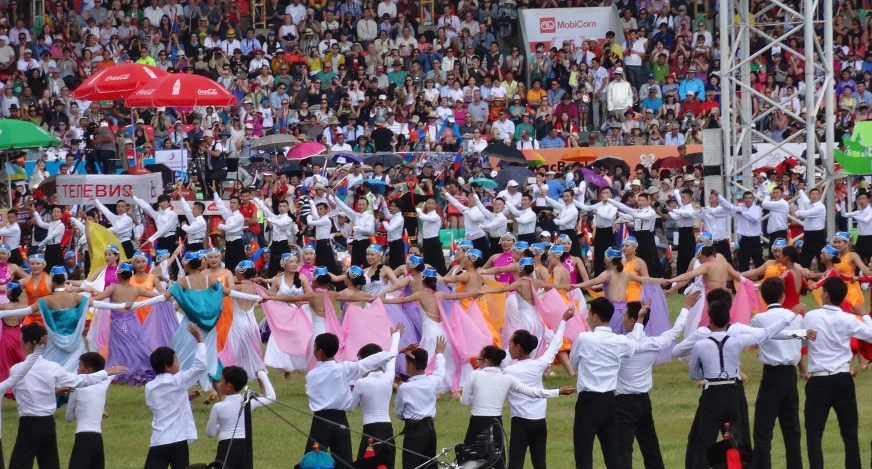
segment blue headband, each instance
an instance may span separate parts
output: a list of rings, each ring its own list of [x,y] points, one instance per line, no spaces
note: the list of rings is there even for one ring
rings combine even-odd
[[[182,258],[183,263],[187,263],[193,260],[199,260],[201,256],[200,253],[202,251],[198,251],[194,252],[189,252],[184,255],[183,260]]]
[[[711,233],[707,232],[702,232],[697,235],[697,239],[702,238],[707,239],[705,240],[712,241],[713,239],[713,237]]]
[[[838,250],[837,250],[831,246],[827,245],[829,246],[825,246],[822,250],[822,254],[829,259],[832,259],[838,256]]]
[[[798,248],[805,244],[803,240],[798,240],[794,242],[794,246]]]
[[[350,278],[354,279],[364,275],[364,272],[362,268],[358,266],[351,266],[348,271],[348,274]]]
[[[133,266],[129,263],[125,262],[118,265],[118,269],[116,269],[120,272],[121,271],[133,272]]]
[[[132,255],[130,259],[132,260],[136,258],[140,257],[148,261],[149,260],[149,256],[145,253],[141,251],[135,251],[133,255]]]
[[[367,247],[368,252],[370,250],[374,251],[378,253],[382,253],[383,251],[383,249],[381,245],[375,244],[371,244],[371,245]]]
[[[295,256],[295,255],[299,254],[299,251],[295,250],[295,251],[287,253],[282,254],[279,262],[281,267],[284,268],[284,267],[291,257]]]
[[[549,249],[549,255],[554,255],[561,256],[564,254],[565,250],[563,246],[555,245]]]
[[[469,249],[473,247],[473,245],[472,241],[468,240],[462,240],[458,245],[458,247],[465,249]]]
[[[434,269],[430,268],[426,268],[422,273],[423,278],[424,277],[437,278],[437,271]]]
[[[304,247],[303,251],[312,250],[310,251],[315,251],[316,249],[315,244],[311,243],[309,243]]]
[[[316,267],[313,272],[313,276],[316,277],[326,275],[329,273],[327,267]]]
[[[29,256],[28,259],[33,260],[40,260],[43,262],[45,262],[45,256],[42,254],[36,253]]]
[[[613,248],[608,248],[605,253],[605,257],[609,260],[617,259],[622,257],[622,253],[620,250]]]
[[[557,241],[559,241],[565,239],[569,240],[571,238],[567,235],[565,234],[561,234],[557,237]]]
[[[51,276],[58,275],[62,275],[66,276],[67,273],[65,268],[62,266],[54,266],[50,271]]]
[[[249,269],[254,269],[254,263],[249,260],[244,260],[240,262],[239,263],[234,270],[237,272],[243,272]]]
[[[19,283],[13,282],[11,282],[6,284],[7,292],[14,289],[19,288],[20,290],[21,286]]]
[[[415,255],[409,255],[407,261],[407,263],[413,267],[416,267],[424,262],[424,260],[422,257]]]
[[[519,266],[532,266],[533,264],[533,259],[528,257],[524,257],[519,260]]]
[[[511,240],[515,240],[515,237],[513,233],[509,232],[507,232],[500,237],[500,239],[507,237],[511,239]]]
[[[788,246],[788,244],[786,240],[782,238],[779,238],[774,241],[772,245],[772,248],[783,248]],[[837,236],[838,238],[838,232],[837,234],[836,238]]]
[[[467,253],[466,255],[469,259],[474,261],[480,259],[483,255],[481,251],[477,249],[470,249]]]
[[[546,247],[545,247],[544,243],[535,243],[529,247],[534,254],[541,254],[545,251]]]
[[[842,231],[835,233],[835,234],[833,239],[840,238],[846,241],[850,241],[852,238],[851,234],[848,232]]]
[[[161,260],[168,258],[170,255],[169,251],[164,249],[160,249],[158,250],[157,250],[155,255],[156,259]]]
[[[269,247],[265,247],[261,249],[262,253],[270,253],[271,251]]]
[[[528,242],[523,241],[519,241],[518,243],[517,241],[513,247],[513,250],[518,251],[523,251],[529,248],[530,246]]]
[[[104,250],[104,252],[108,251],[112,251],[116,253],[116,254],[120,253],[119,247],[116,245],[108,245]]]
[[[703,243],[698,243],[695,248],[695,254],[698,255],[699,255],[702,249],[703,248],[708,246],[707,244]]]
[[[631,236],[624,239],[622,244],[631,244],[635,246],[638,246],[638,242],[636,238]]]
[[[4,243],[2,244],[0,244],[0,251],[6,251],[11,253],[11,249],[9,245]]]
[[[221,254],[221,250],[220,249],[216,247],[213,247],[206,250],[206,254],[209,255],[215,253]]]

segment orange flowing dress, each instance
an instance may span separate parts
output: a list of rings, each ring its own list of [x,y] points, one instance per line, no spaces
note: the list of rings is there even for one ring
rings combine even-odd
[[[135,274],[129,281],[130,285],[140,287],[148,291],[154,291],[155,279],[152,274],[148,274],[144,280],[138,280]],[[147,307],[143,307],[135,310],[137,316],[141,323],[144,323],[151,309],[151,305]],[[137,301],[147,300],[149,298],[143,297],[138,297]]]
[[[217,331],[217,350],[219,351],[223,350],[232,323],[234,307],[233,306],[233,301],[229,296],[224,296],[222,303],[222,311],[215,328]],[[225,287],[229,287],[229,282],[224,273],[214,276],[214,278],[218,281],[222,283]]]
[[[31,306],[37,302],[41,298],[51,295],[51,291],[48,282],[48,276],[44,271],[39,279],[31,278],[32,279],[23,286],[27,295],[28,306]],[[45,327],[44,321],[41,314],[33,313],[26,316],[23,322],[24,325],[32,324],[35,323]]]

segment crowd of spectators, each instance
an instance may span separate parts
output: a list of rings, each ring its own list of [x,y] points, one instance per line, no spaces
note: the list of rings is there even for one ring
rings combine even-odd
[[[503,141],[522,149],[603,146],[701,144],[701,130],[719,127],[721,99],[719,38],[714,3],[654,0],[569,0],[441,0],[432,6],[413,0],[289,0],[267,0],[264,9],[252,11],[249,1],[211,0],[88,0],[64,1],[46,0],[46,16],[30,19],[25,2],[0,3],[0,72],[4,77],[0,116],[32,120],[60,136],[66,147],[92,123],[128,126],[126,138],[140,151],[185,146],[175,123],[215,132],[226,131],[232,156],[246,156],[246,139],[283,131],[340,151],[479,151],[491,141]],[[148,64],[175,73],[197,73],[212,78],[238,96],[238,108],[128,109],[123,102],[77,102],[69,93],[96,71],[127,61]],[[583,38],[551,45],[537,44],[529,57],[523,52],[518,25],[518,8],[582,7],[615,6],[621,18],[623,43],[611,31],[603,38]],[[840,1],[834,25],[840,74],[837,86],[841,127],[868,116],[872,95],[866,88],[872,76],[872,50],[866,51],[867,34],[855,5]],[[755,88],[803,113],[805,62],[790,51],[804,50],[800,34],[786,47],[773,47],[754,58],[751,68]],[[753,99],[753,113],[765,116],[759,127],[778,143],[798,129],[782,112],[769,112],[770,102]],[[774,37],[781,35],[789,12],[766,2],[750,2],[762,31]],[[752,49],[759,50],[767,40],[760,34],[752,38]],[[253,29],[262,20],[268,28]]]

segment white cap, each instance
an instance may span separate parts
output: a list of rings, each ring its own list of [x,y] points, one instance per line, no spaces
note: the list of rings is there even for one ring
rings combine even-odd
[[[109,127],[109,123],[105,121],[103,121],[102,123],[101,121],[100,127]]]
[[[551,237],[551,233],[548,231],[542,231],[539,236],[545,236],[550,238]]]
[[[691,174],[685,174],[683,180],[688,182],[690,181],[694,181],[696,180],[694,176]]]
[[[511,180],[507,183],[507,187],[516,187],[519,185],[515,180]]]
[[[387,96],[383,94],[381,95],[379,95],[378,99],[381,100],[386,100],[387,98]]]
[[[8,37],[5,35],[0,35],[0,40],[4,41],[8,43],[9,41]]]
[[[635,185],[640,186],[642,185],[641,181],[638,179],[633,179],[631,183],[631,185]]]
[[[213,132],[210,130],[204,130],[203,132],[203,136],[204,138],[207,137],[214,138]]]
[[[614,71],[615,74],[622,74],[623,76],[623,71],[622,67],[617,67]]]

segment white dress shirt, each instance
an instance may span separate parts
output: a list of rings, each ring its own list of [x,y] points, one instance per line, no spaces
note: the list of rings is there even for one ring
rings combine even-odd
[[[632,332],[626,335],[615,334],[609,326],[600,326],[591,331],[581,333],[573,344],[570,355],[570,363],[573,368],[578,370],[577,377],[577,392],[596,392],[603,393],[613,391],[617,388],[617,377],[622,359],[631,357],[640,346],[640,339],[643,333],[643,328],[642,324],[637,323]]]
[[[393,392],[395,361],[395,356],[385,364],[384,369],[389,371],[377,370],[373,371],[356,381],[352,393],[352,409],[360,405],[364,425],[381,422],[390,423],[390,402]],[[396,332],[392,336],[391,352],[397,352],[399,345],[400,334]]]
[[[263,201],[258,198],[254,198],[253,201],[265,216],[265,220],[269,222],[272,228],[271,235],[271,242],[285,242],[290,238],[293,233],[294,226],[294,222],[287,213],[276,215],[267,207]]]
[[[147,405],[153,412],[152,431],[150,446],[159,446],[184,441],[190,444],[197,440],[197,431],[190,404],[188,393],[188,389],[199,381],[206,369],[206,346],[202,343],[198,343],[196,352],[194,365],[190,369],[173,374],[167,373],[158,374],[155,379],[145,385],[145,401]]]
[[[15,250],[20,248],[21,230],[18,222],[16,221],[10,221],[9,225],[0,229],[0,237],[5,237],[5,244],[9,245],[10,249]]]
[[[331,229],[333,225],[328,215],[322,217],[318,215],[316,204],[310,200],[310,213],[307,217],[307,225],[315,227],[315,232],[316,240],[326,240],[330,239]]]
[[[802,345],[800,341],[769,340],[759,344],[758,350],[758,359],[765,365],[775,366],[796,365],[801,358],[801,351]],[[793,314],[790,310],[782,308],[780,304],[771,304],[766,311],[753,316],[751,320],[751,326],[759,328],[764,328],[776,322],[780,317],[785,316],[790,318],[791,322],[788,326],[792,329],[804,329],[802,316]]]
[[[578,219],[579,209],[575,204],[567,205],[561,201],[552,199],[546,196],[546,203],[559,211],[558,215],[554,222],[557,226],[559,230],[574,230]]]
[[[0,393],[5,394],[8,390],[13,388],[27,375],[34,365],[40,358],[46,347],[37,347],[24,361],[17,364],[12,367],[8,378],[2,382],[0,382]]]
[[[694,225],[694,221],[698,216],[699,211],[695,209],[692,204],[681,205],[679,201],[679,207],[669,212],[669,216],[674,220],[679,228],[692,228]]]
[[[206,236],[207,225],[203,216],[194,216],[191,207],[185,199],[181,197],[180,202],[188,222],[188,225],[180,227],[187,235],[187,243],[202,243]]]
[[[819,231],[825,229],[827,210],[823,201],[812,203],[806,194],[804,190],[799,190],[799,197],[803,208],[795,211],[795,215],[803,220],[803,227],[805,231]]]
[[[712,335],[711,328],[703,326],[698,328],[688,335],[686,334],[684,339],[673,348],[672,354],[674,358],[684,361],[688,361],[695,343]],[[789,340],[804,339],[806,335],[806,329],[789,330],[785,329],[778,332],[771,337],[771,340]],[[727,329],[728,335],[750,334],[762,331],[762,329],[739,323],[731,323]]]
[[[499,238],[507,232],[507,219],[503,213],[494,213],[490,211],[482,204],[480,200],[476,197],[476,205],[485,217],[486,221],[480,228],[490,230],[489,235],[493,238]]]
[[[536,215],[532,208],[522,209],[518,209],[508,203],[505,208],[514,216],[514,220],[517,225],[517,230],[519,235],[531,234],[535,232],[537,216]]]
[[[752,332],[747,334],[730,335],[725,331],[712,332],[710,336],[713,340],[701,340],[694,344],[690,359],[690,377],[695,380],[706,379],[705,388],[709,385],[708,381],[713,381],[725,379],[736,379],[739,375],[738,368],[741,351],[750,346],[759,344],[770,339],[773,335],[786,327],[792,319],[783,315],[776,318],[774,323],[764,329],[756,329]],[[722,351],[719,351],[718,347],[714,340],[723,341]],[[723,370],[721,364],[721,352],[723,357]],[[730,337],[725,342],[724,337]]]
[[[510,390],[532,398],[539,398],[556,397],[560,394],[558,389],[547,390],[528,386],[524,384],[514,376],[502,373],[500,368],[491,366],[481,369],[474,370],[470,375],[466,384],[462,391],[461,405],[472,405],[471,415],[488,417],[493,416],[501,416],[505,400]]]
[[[817,331],[816,341],[808,341],[808,373],[823,372],[831,373],[841,370],[848,371],[850,362],[853,355],[850,349],[849,340],[852,336],[867,341],[872,341],[872,322],[867,314],[862,317],[862,323],[854,315],[841,311],[837,306],[825,305],[824,307],[807,312],[804,319],[805,327]]]
[[[388,212],[385,215],[385,221],[381,222],[387,233],[387,238],[388,242],[400,240],[403,238],[404,222],[404,218],[401,212],[399,212],[392,214]]]
[[[767,232],[771,233],[779,231],[787,230],[787,218],[789,211],[789,204],[783,199],[776,201],[771,200],[770,196],[767,195],[762,203],[762,209],[770,211],[767,223]]]
[[[18,406],[19,417],[40,417],[53,415],[57,407],[55,389],[62,387],[72,387],[77,388],[90,386],[99,383],[108,379],[108,373],[102,371],[87,375],[79,375],[65,371],[59,364],[39,357],[26,374],[13,388]],[[23,362],[12,366],[10,370],[10,376],[15,375],[21,372],[18,368],[27,366]]]
[[[650,206],[648,207],[637,209],[628,206],[615,199],[608,199],[608,202],[613,205],[622,212],[630,216],[633,220],[633,227],[634,231],[653,232],[655,228],[655,222],[657,215],[655,211]]]
[[[612,229],[616,219],[618,211],[616,207],[609,203],[605,203],[599,202],[592,205],[587,205],[577,199],[574,204],[577,208],[586,212],[594,212],[594,223],[597,228],[606,229]]]
[[[434,418],[436,411],[436,392],[445,375],[445,357],[440,353],[435,355],[435,371],[430,375],[418,375],[410,378],[407,382],[400,385],[396,393],[395,402],[395,414],[399,420],[420,420],[427,417]]]
[[[397,355],[396,350],[378,352],[357,362],[347,362],[338,363],[334,360],[319,362],[307,373],[305,386],[311,412],[315,412],[323,410],[339,410],[348,412],[353,410],[353,399],[349,381],[360,379],[365,374],[383,366]]]
[[[211,438],[217,436],[219,441],[236,438],[240,439],[246,437],[245,428],[245,415],[240,416],[240,410],[243,405],[242,393],[227,395],[224,400],[214,404],[211,410],[206,429],[207,436]],[[270,405],[275,401],[276,395],[272,384],[269,380],[268,375],[265,371],[259,370],[256,377],[263,384],[265,396],[261,398],[251,398],[251,410]]]
[[[164,210],[158,211],[154,210],[150,204],[133,195],[133,200],[143,211],[154,219],[156,226],[156,232],[148,238],[148,242],[152,243],[159,238],[174,236],[178,225],[178,217],[171,206]],[[219,207],[224,205],[220,202]]]
[[[545,388],[542,380],[544,371],[552,364],[563,342],[563,337],[566,325],[566,321],[562,321],[548,347],[540,357],[516,361],[503,369],[504,374],[515,377],[522,383],[531,388]],[[547,400],[529,397],[524,394],[510,390],[508,394],[509,405],[512,417],[518,417],[530,420],[546,419]]]
[[[363,241],[368,240],[371,235],[375,233],[375,220],[371,211],[366,211],[362,213],[358,213],[346,204],[338,197],[331,197],[331,200],[335,203],[339,210],[343,212],[354,224],[352,235],[353,239],[357,241]]]
[[[719,203],[732,211],[736,215],[736,233],[738,236],[757,237],[762,236],[762,208],[754,203],[751,207],[747,207],[743,204],[734,205],[727,201],[723,196],[718,195]]]
[[[228,242],[237,240],[242,238],[243,234],[245,217],[238,211],[230,211],[216,193],[214,196],[216,202],[216,206],[225,222],[217,227],[225,232],[225,238]]]
[[[94,200],[95,203],[98,209],[102,212],[104,216],[112,225],[109,229],[109,231],[116,235],[116,236],[120,242],[132,240],[134,224],[133,219],[127,214],[118,215],[113,213],[102,203],[98,200]]]
[[[689,313],[688,309],[682,309],[672,328],[658,336],[642,336],[639,347],[631,357],[623,359],[617,376],[617,394],[641,394],[649,392],[653,385],[652,373],[654,364],[657,354],[672,344],[682,332]]]
[[[485,236],[485,232],[481,229],[481,225],[485,222],[485,217],[478,207],[470,208],[462,204],[449,194],[446,192],[442,195],[448,202],[463,214],[464,218],[464,226],[466,230],[465,238],[471,240],[480,238]],[[477,197],[473,195],[472,197]]]
[[[497,194],[497,197],[505,200],[506,206],[510,206],[520,207],[522,194],[520,190],[516,190],[514,195],[511,194],[508,189],[504,189]]]
[[[90,432],[95,433],[102,433],[102,423],[107,391],[112,382],[111,378],[89,387],[78,389],[70,394],[65,416],[67,422],[77,421],[76,429],[76,433]]]
[[[705,229],[711,234],[714,241],[719,241],[728,239],[729,235],[727,228],[727,221],[731,214],[731,210],[725,206],[718,205],[717,207],[704,207],[699,210],[699,216],[703,221],[705,225]]]
[[[859,236],[867,236],[872,235],[872,206],[867,205],[867,207],[861,210],[852,212],[845,212],[844,203],[842,203],[842,213],[844,217],[853,218],[857,223],[857,231]],[[0,233],[2,233],[1,229]]]
[[[46,223],[40,216],[34,216],[33,218],[36,222],[38,226],[47,230],[47,235],[39,244],[40,246],[49,245],[57,245],[61,242],[65,229],[63,222],[60,220],[55,220],[50,223]]]
[[[421,208],[415,208],[418,215],[418,219],[422,222],[422,239],[438,238],[442,223],[442,219],[436,210],[426,213]]]

